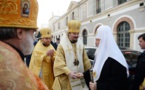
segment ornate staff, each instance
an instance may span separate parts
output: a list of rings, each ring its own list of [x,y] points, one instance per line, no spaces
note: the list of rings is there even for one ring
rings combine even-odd
[[[93,72],[93,66],[90,70],[90,78],[92,83],[94,83]]]

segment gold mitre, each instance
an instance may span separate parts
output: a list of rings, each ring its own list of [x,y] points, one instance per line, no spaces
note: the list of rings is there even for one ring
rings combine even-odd
[[[41,29],[40,30],[41,38],[45,38],[46,37],[50,38],[51,36],[51,30],[48,28],[43,28]]]
[[[37,0],[0,0],[0,27],[11,27],[26,28],[30,28],[37,29],[37,20],[38,8],[38,4]]]
[[[75,20],[72,20],[68,21],[68,32],[80,32],[80,28],[81,24],[79,21]]]

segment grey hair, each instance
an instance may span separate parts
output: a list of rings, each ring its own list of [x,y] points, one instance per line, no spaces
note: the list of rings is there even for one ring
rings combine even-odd
[[[17,28],[13,28],[5,27],[0,27],[0,40],[3,40],[1,41],[6,40],[13,38],[16,38],[17,36],[17,32],[16,34]]]

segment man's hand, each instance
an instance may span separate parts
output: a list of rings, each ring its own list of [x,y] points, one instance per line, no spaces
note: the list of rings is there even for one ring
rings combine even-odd
[[[145,86],[143,86],[143,90],[145,90]]]
[[[97,90],[96,82],[92,83],[91,81],[89,84],[91,90]]]
[[[54,53],[54,50],[50,50],[48,51],[47,51],[46,55],[49,56],[53,57]]]
[[[69,77],[73,79],[76,79],[77,77],[77,76],[76,72],[72,71],[69,73]]]
[[[84,76],[83,73],[77,73],[77,78],[80,78]]]

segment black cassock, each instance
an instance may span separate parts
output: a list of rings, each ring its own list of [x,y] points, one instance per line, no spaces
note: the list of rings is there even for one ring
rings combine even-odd
[[[115,60],[111,58],[108,58],[104,64],[102,68],[102,70],[100,76],[100,77],[97,81],[97,90],[128,90],[128,85],[127,72],[125,67]],[[88,72],[84,74],[84,77],[86,80],[87,85],[89,80],[90,80],[89,78],[90,76],[88,74]]]

